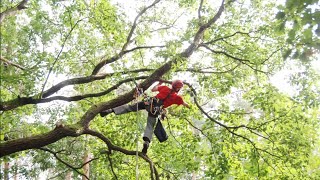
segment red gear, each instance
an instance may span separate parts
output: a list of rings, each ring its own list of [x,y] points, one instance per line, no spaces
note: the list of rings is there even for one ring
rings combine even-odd
[[[182,88],[184,84],[183,81],[179,80],[174,80],[176,81],[172,81],[172,88],[174,89],[178,88]]]
[[[172,92],[172,91],[169,87],[165,86],[159,86],[158,89],[159,92],[155,97],[162,100],[164,99],[163,106],[165,108],[170,106],[174,104],[179,105],[183,104],[184,102],[181,96],[179,96],[176,92]],[[170,96],[169,94],[170,92]]]

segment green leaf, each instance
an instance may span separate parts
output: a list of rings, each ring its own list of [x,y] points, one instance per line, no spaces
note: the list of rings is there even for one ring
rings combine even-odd
[[[312,41],[312,34],[313,36],[312,30],[313,29],[310,28],[306,29],[303,33],[305,42],[307,43],[311,43]]]
[[[285,18],[285,14],[286,16],[285,12],[280,11],[280,13],[279,11],[276,15],[276,19],[280,20]]]
[[[287,49],[283,55],[283,58],[286,59],[291,55],[292,51],[292,49],[288,49],[288,51]]]

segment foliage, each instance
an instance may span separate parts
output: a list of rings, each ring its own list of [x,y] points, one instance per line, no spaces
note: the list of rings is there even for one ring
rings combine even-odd
[[[17,140],[28,144],[51,141],[42,147],[35,146],[21,150],[15,150],[0,159],[0,163],[10,162],[9,174],[19,176],[24,179],[36,179],[43,175],[50,179],[64,179],[71,171],[75,180],[85,175],[83,160],[86,154],[91,155],[89,179],[131,179],[138,176],[142,179],[267,179],[315,179],[320,175],[319,132],[320,73],[311,65],[317,63],[319,55],[319,2],[312,0],[288,0],[283,4],[276,1],[225,1],[223,10],[219,4],[208,1],[183,0],[167,1],[135,1],[130,3],[121,1],[28,1],[26,9],[19,10],[4,19],[1,23],[1,52],[0,141],[0,149]],[[103,118],[99,116],[99,111],[138,101],[131,95],[138,82],[148,96],[156,95],[148,89],[160,78],[165,80],[182,79],[187,82],[181,94],[191,106],[190,110],[180,106],[168,107],[168,117],[163,123],[170,138],[161,144],[154,136],[147,157],[137,152],[143,147],[141,138],[146,122],[147,113],[143,111],[116,116],[111,114]],[[297,69],[286,77],[289,88],[295,90],[295,94],[288,94],[285,89],[280,89],[271,82],[273,75],[290,68]],[[19,1],[2,1],[0,11],[4,12],[20,3]],[[0,180],[5,176],[1,169]]]

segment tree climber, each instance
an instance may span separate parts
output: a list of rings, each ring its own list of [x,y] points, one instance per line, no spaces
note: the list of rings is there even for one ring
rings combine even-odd
[[[142,152],[144,154],[146,154],[150,144],[152,137],[154,127],[156,123],[157,118],[161,113],[164,109],[174,104],[178,105],[182,105],[188,108],[191,108],[188,104],[184,102],[182,97],[178,93],[184,84],[181,80],[176,80],[172,82],[172,88],[162,85],[162,81],[158,81],[160,82],[150,90],[153,92],[160,92],[155,96],[146,100],[138,102],[138,103],[131,105],[126,104],[121,106],[110,109],[100,112],[100,116],[103,117],[111,113],[115,113],[117,115],[123,114],[139,110],[146,109],[148,113],[147,124],[144,132],[143,139],[144,140]]]

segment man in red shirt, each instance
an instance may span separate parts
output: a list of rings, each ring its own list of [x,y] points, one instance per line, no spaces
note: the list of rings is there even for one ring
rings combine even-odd
[[[178,93],[184,84],[181,80],[176,80],[172,82],[172,89],[167,86],[161,86],[162,82],[152,88],[151,91],[154,92],[158,91],[159,93],[148,101],[142,101],[132,105],[127,105],[127,104],[111,109],[106,110],[102,112],[100,112],[100,116],[103,117],[111,113],[115,113],[117,115],[135,111],[146,109],[148,112],[147,124],[144,132],[143,139],[144,141],[143,146],[142,153],[146,154],[153,135],[153,130],[156,123],[157,118],[161,110],[170,106],[174,104],[178,105],[182,105],[188,108],[191,108],[188,104],[184,102],[182,97]]]

